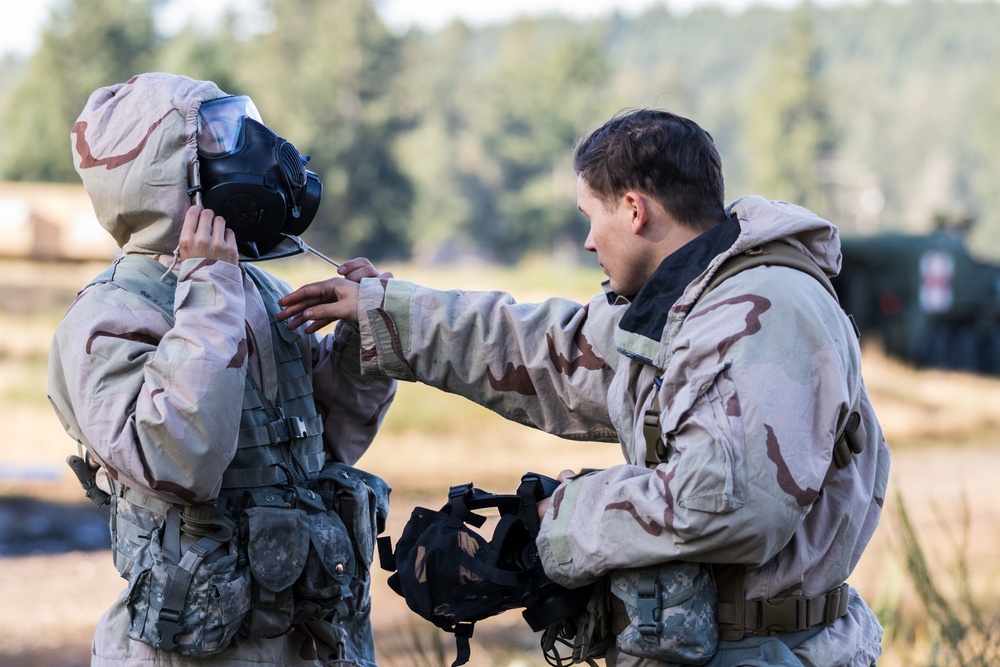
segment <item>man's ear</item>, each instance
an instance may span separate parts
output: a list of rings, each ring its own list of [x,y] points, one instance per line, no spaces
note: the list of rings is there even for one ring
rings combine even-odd
[[[642,195],[634,191],[627,191],[623,197],[623,203],[627,210],[632,215],[631,224],[631,232],[635,235],[639,235],[643,230],[649,221],[650,210],[649,203]]]

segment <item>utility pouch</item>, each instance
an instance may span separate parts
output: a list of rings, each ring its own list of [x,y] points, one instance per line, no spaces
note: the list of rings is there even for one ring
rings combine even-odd
[[[355,573],[355,561],[348,532],[338,514],[303,503],[307,509],[289,506],[248,506],[242,513],[240,531],[252,577],[252,608],[245,620],[241,635],[252,638],[264,638],[282,635],[293,624],[325,618],[335,613],[344,618],[350,613],[353,594],[350,586]]]
[[[242,564],[235,544],[230,540],[221,540],[208,536],[199,538],[181,537],[179,526],[179,508],[172,508],[160,529],[151,531],[147,542],[135,549],[123,574],[129,581],[125,601],[130,620],[128,636],[160,649],[197,657],[211,656],[222,651],[230,644],[250,606],[250,575],[246,565]]]
[[[320,473],[316,486],[327,507],[337,512],[354,541],[356,555],[360,564],[359,573],[364,577],[373,563],[377,536],[384,530],[389,510],[389,497],[391,490],[387,483],[378,476],[342,463],[327,463]]]
[[[717,650],[719,635],[716,611],[717,597],[711,570],[700,563],[668,562],[653,566],[613,571],[610,576],[616,643],[620,651],[629,655],[678,664],[697,665],[707,662]]]

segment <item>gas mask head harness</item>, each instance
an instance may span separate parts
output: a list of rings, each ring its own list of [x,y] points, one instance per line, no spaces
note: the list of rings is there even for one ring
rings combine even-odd
[[[198,166],[193,172],[189,194],[196,197],[200,194],[201,203],[225,219],[227,227],[233,230],[241,255],[248,259],[260,258],[289,236],[297,237],[310,225],[318,209],[323,187],[317,175],[305,168],[310,158],[302,156],[291,143],[278,136],[263,124],[259,113],[249,97],[240,95],[219,98],[202,103],[199,111],[197,133]]]

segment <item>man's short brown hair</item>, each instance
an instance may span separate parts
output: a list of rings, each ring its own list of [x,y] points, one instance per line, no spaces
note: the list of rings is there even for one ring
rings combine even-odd
[[[598,198],[609,204],[632,189],[658,201],[679,224],[703,231],[713,227],[724,219],[724,184],[720,157],[711,136],[693,121],[663,110],[637,109],[620,113],[581,139],[574,151],[574,168]]]

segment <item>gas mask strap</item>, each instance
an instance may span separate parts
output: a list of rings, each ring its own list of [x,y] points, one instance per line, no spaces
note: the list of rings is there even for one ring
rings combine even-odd
[[[191,200],[193,205],[202,206],[202,188],[200,174],[200,163],[197,154],[194,160],[188,165],[188,179],[189,187],[186,192]]]
[[[305,166],[308,162],[308,158],[303,158],[296,148],[288,141],[279,137],[279,142],[275,152],[278,166],[291,200],[290,212],[293,218],[298,219],[301,213],[301,198],[306,185]],[[293,176],[297,170],[301,170],[301,182],[293,182]]]

